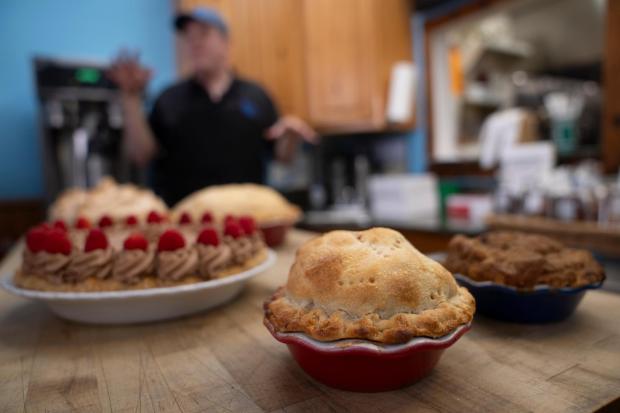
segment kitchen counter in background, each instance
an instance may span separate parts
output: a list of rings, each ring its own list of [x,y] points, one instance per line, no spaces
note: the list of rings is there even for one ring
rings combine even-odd
[[[446,352],[433,373],[422,381],[398,391],[370,394],[344,392],[320,385],[305,375],[292,359],[285,346],[274,340],[262,324],[262,302],[285,281],[297,247],[316,234],[293,229],[286,245],[280,250],[276,265],[250,282],[244,293],[234,302],[209,312],[173,321],[127,326],[94,326],[69,323],[55,317],[43,305],[0,293],[0,384],[0,411],[155,411],[178,412],[218,411],[269,412],[322,412],[433,411],[452,412],[475,411],[501,411],[590,412],[602,408],[607,412],[620,410],[620,324],[616,321],[620,308],[620,296],[600,291],[589,292],[575,315],[565,322],[546,325],[520,325],[503,323],[476,316],[472,330]],[[0,274],[12,273],[19,263],[20,249],[16,246],[0,267]]]
[[[481,223],[456,222],[430,216],[407,220],[377,220],[369,217],[356,221],[343,221],[324,213],[317,214],[309,212],[298,226],[301,228],[313,231],[324,232],[337,229],[360,230],[378,226],[396,229],[404,235],[416,248],[425,253],[444,251],[447,247],[449,241],[455,234],[464,234],[472,236],[478,235],[486,230],[485,224]]]

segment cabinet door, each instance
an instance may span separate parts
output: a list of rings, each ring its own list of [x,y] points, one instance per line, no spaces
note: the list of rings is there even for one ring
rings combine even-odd
[[[303,3],[299,0],[251,0],[260,3],[258,14],[260,26],[254,36],[259,35],[262,70],[260,79],[275,98],[282,114],[293,114],[307,119],[306,98],[306,75],[304,57]]]
[[[329,130],[346,129],[369,129],[381,123],[380,102],[373,92],[375,75],[375,48],[372,23],[371,6],[372,0],[304,0],[304,18],[306,49],[308,112],[310,121],[318,127]]]

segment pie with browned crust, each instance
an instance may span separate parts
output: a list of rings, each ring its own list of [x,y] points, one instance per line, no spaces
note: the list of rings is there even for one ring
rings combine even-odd
[[[298,251],[286,285],[278,290],[264,305],[266,326],[280,332],[302,332],[315,339],[325,341],[353,338],[388,343],[402,343],[419,336],[438,337],[446,335],[461,325],[471,322],[475,309],[474,299],[466,289],[458,286],[450,273],[438,263],[420,253],[399,232],[384,228],[375,228],[361,232],[333,231],[305,243]]]
[[[204,211],[210,211],[216,219],[223,219],[227,214],[252,216],[261,227],[274,224],[293,224],[301,218],[302,213],[300,208],[288,202],[283,196],[273,189],[266,186],[248,183],[242,184],[232,184],[211,186],[199,191],[195,192],[182,200],[174,206],[173,215],[174,219],[185,213],[190,214],[196,221]]]

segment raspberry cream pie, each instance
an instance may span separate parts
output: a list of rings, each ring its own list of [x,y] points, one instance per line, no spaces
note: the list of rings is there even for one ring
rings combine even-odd
[[[15,283],[22,288],[55,291],[101,291],[148,288],[198,282],[223,277],[244,271],[262,263],[268,257],[266,245],[255,229],[256,225],[252,219],[231,217],[226,223],[211,220],[209,225],[197,225],[193,222],[170,224],[163,215],[152,212],[143,223],[130,219],[133,215],[120,219],[106,218],[103,214],[94,228],[86,218],[76,220],[73,226],[63,223],[43,224],[32,229],[27,233],[22,266],[15,277]]]
[[[333,231],[305,243],[297,252],[295,261],[290,271],[287,284],[279,289],[265,304],[265,324],[271,331],[281,333],[301,333],[317,341],[331,341],[343,339],[359,339],[390,344],[407,342],[416,337],[442,337],[471,322],[475,309],[474,299],[466,289],[458,286],[451,273],[439,264],[420,253],[398,232],[383,227],[359,232]]]

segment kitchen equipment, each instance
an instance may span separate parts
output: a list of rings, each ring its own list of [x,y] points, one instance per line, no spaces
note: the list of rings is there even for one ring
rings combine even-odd
[[[39,105],[40,140],[43,153],[46,193],[48,200],[54,199],[57,194],[68,187],[89,187],[95,185],[101,177],[108,175],[121,182],[138,180],[137,172],[130,164],[124,152],[122,143],[123,119],[118,88],[105,77],[106,66],[100,63],[39,57],[33,60],[34,75]]]

